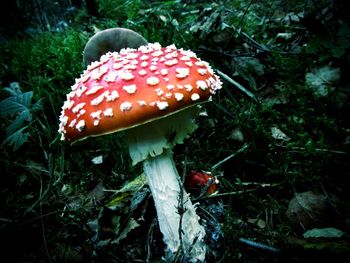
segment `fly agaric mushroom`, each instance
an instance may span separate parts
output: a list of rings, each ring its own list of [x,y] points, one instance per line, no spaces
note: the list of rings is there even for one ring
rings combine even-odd
[[[183,142],[196,128],[194,120],[199,111],[197,106],[204,102],[209,101],[222,84],[219,77],[215,75],[208,63],[198,58],[194,52],[176,48],[174,44],[163,48],[159,43],[151,43],[135,49],[123,49],[118,52],[108,53],[102,56],[99,61],[90,64],[73,86],[62,108],[60,119],[59,131],[63,139],[72,142],[92,136],[97,136],[125,130],[129,151],[133,165],[143,161],[143,166],[154,201],[157,212],[159,226],[163,236],[163,240],[166,245],[166,256],[170,257],[181,249],[191,262],[204,261],[206,250],[204,240],[205,232],[204,228],[199,222],[199,217],[196,213],[195,208],[183,187],[172,157],[172,149],[175,144]],[[183,208],[181,214],[178,200],[182,200]]]
[[[147,40],[137,33],[132,30],[124,28],[110,28],[98,32],[92,37],[89,40],[85,46],[83,53],[83,59],[86,66],[90,64],[95,61],[99,61],[100,57],[108,52],[119,51],[123,48],[137,48],[143,45],[147,44]]]

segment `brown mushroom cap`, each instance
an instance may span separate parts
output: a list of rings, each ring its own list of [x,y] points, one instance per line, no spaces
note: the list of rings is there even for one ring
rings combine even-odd
[[[130,128],[161,118],[202,102],[208,101],[215,92],[221,88],[221,81],[215,74],[207,62],[201,60],[191,51],[176,48],[175,45],[161,47],[159,43],[153,43],[141,47],[137,50],[133,49],[123,49],[119,52],[109,53],[102,56],[100,61],[90,64],[73,86],[71,92],[67,95],[67,99],[62,108],[59,130],[63,138],[72,141],[83,139],[87,137],[110,133]]]
[[[83,53],[83,59],[86,66],[95,61],[98,61],[102,55],[108,52],[118,52],[124,48],[137,48],[143,45],[147,45],[147,40],[137,33],[129,29],[121,28],[113,28],[99,31],[92,37],[89,40],[85,46]]]

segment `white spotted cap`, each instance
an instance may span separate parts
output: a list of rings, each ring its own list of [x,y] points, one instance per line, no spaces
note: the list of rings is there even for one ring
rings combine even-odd
[[[75,82],[62,108],[60,119],[59,131],[62,135],[62,140],[74,141],[83,139],[92,136],[97,136],[127,129],[161,118],[202,102],[208,101],[217,90],[221,88],[222,83],[217,75],[216,76],[208,63],[198,58],[194,52],[176,48],[174,44],[163,48],[159,43],[151,43],[136,49],[123,49],[119,52],[108,53],[102,56],[100,61],[96,61],[90,64],[80,77]]]

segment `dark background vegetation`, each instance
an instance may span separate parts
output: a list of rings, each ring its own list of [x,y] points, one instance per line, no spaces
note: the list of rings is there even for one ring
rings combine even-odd
[[[113,27],[125,27],[140,33],[150,42],[160,42],[163,46],[174,43],[179,47],[192,50],[221,74],[224,87],[210,104],[205,105],[207,116],[198,116],[199,129],[182,145],[176,146],[174,156],[180,173],[188,174],[190,170],[209,171],[220,179],[218,194],[206,196],[194,191],[191,196],[199,204],[198,212],[207,228],[208,262],[317,262],[324,260],[340,262],[350,256],[349,154],[350,140],[349,65],[350,32],[348,10],[342,1],[331,0],[265,1],[214,1],[64,0],[30,0],[26,1],[9,1],[8,7],[1,7],[0,50],[1,165],[0,176],[0,262],[131,262],[160,261],[162,254],[162,241],[158,230],[152,200],[143,179],[141,167],[132,167],[121,133],[86,140],[72,146],[59,141],[58,119],[65,97],[74,81],[83,71],[82,51],[87,40],[97,31]],[[95,157],[102,157],[103,163],[92,162]]]

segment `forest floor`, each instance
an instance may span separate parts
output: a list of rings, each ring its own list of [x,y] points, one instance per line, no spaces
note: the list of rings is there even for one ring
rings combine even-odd
[[[58,130],[60,111],[69,89],[84,70],[82,51],[89,38],[99,31],[107,28],[122,27],[136,31],[149,41],[191,50],[204,60],[210,63],[224,85],[211,102],[204,104],[205,113],[195,120],[199,127],[184,143],[175,147],[174,158],[180,174],[188,175],[193,171],[209,173],[219,179],[217,193],[206,194],[204,189],[190,190],[192,201],[198,203],[197,211],[206,230],[207,262],[297,262],[342,261],[350,256],[350,99],[350,76],[347,71],[350,65],[350,22],[347,10],[341,1],[169,1],[109,0],[85,1],[96,5],[71,5],[72,1],[61,1],[59,8],[56,1],[15,2],[6,15],[14,20],[0,29],[0,116],[1,120],[0,231],[2,258],[11,258],[12,262],[161,262],[164,247],[157,223],[154,205],[140,165],[132,166],[122,133],[91,138],[72,145],[62,142]]]

